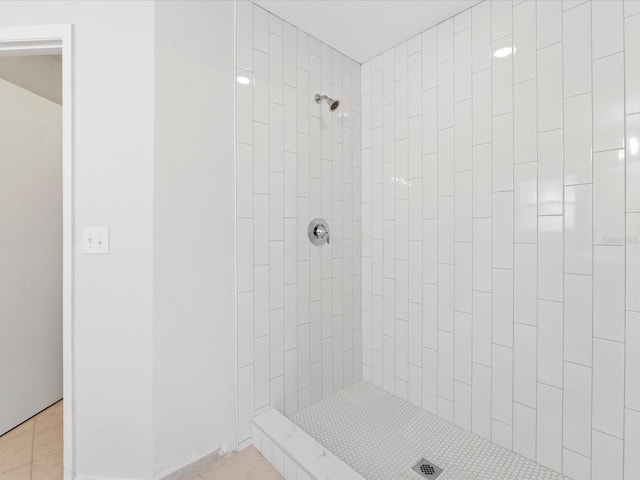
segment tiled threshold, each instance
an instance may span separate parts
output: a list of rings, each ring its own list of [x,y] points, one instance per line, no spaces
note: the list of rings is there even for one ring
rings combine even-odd
[[[308,434],[297,426],[286,417],[276,410],[272,410],[253,418],[252,423],[252,444],[276,469],[286,480],[334,479],[339,480],[364,480],[364,478]]]
[[[561,480],[562,475],[516,453],[476,435],[366,382],[358,382],[286,418],[274,410],[254,418],[253,443],[268,461],[288,480],[318,479],[425,480],[411,469],[422,457],[444,469],[438,480],[497,479],[540,480]]]

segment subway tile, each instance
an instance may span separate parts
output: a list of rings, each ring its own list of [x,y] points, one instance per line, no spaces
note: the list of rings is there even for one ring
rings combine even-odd
[[[254,348],[255,361],[254,362],[254,408],[257,409],[269,405],[270,400],[269,385],[269,336],[266,335],[255,339]]]
[[[238,369],[238,434],[239,438],[246,439],[251,437],[251,419],[254,415],[254,365],[250,364]]]
[[[563,468],[562,473],[566,476],[570,478],[591,479],[591,459],[567,449],[563,449]]]
[[[438,24],[437,27],[438,62],[440,63],[453,58],[454,53],[453,44],[453,19],[451,18]]]
[[[283,241],[270,241],[269,268],[269,275],[270,309],[281,308],[284,306],[284,264]]]
[[[408,67],[409,71],[407,79],[407,88],[408,112],[409,116],[419,115],[422,111],[422,56],[419,52],[409,57],[409,63]]]
[[[269,202],[269,236],[270,240],[284,240],[284,177],[282,173],[276,172],[270,172],[269,177],[269,187],[270,191]]]
[[[562,301],[563,295],[563,220],[561,216],[554,216],[542,217],[539,217],[539,229],[538,240],[539,244],[538,255],[538,298],[547,300]]]
[[[403,42],[398,45],[394,48],[395,52],[394,58],[395,60],[395,80],[397,81],[401,79],[406,78],[407,74],[407,65],[408,55],[407,51],[408,47],[407,42]]]
[[[538,51],[538,75],[537,80],[538,102],[538,132],[561,128],[563,124],[563,91],[562,68],[562,44],[558,43]],[[560,3],[555,1],[541,2],[545,4]]]
[[[565,274],[564,286],[565,290],[564,301],[564,359],[571,362],[588,366],[592,365],[592,338],[593,324],[592,301],[592,277],[588,275],[575,275]]]
[[[454,264],[454,258],[454,197],[440,197],[439,202],[438,233],[438,261],[441,263]]]
[[[453,400],[453,386],[454,380],[453,376],[454,364],[454,334],[446,331],[438,331],[438,350],[437,354],[438,376],[437,382],[438,396],[449,400]]]
[[[414,405],[420,407],[422,406],[422,369],[415,365],[409,364],[408,371],[408,396],[407,400]]]
[[[478,364],[473,363],[473,370],[472,399],[472,429],[473,433],[490,440],[491,436],[491,368]]]
[[[255,48],[257,48],[263,52],[268,52],[269,34],[269,13],[262,8],[254,4],[253,9],[253,44]],[[255,55],[254,60],[255,62]]]
[[[593,37],[592,41],[593,49],[593,58],[596,59],[622,51],[624,46],[623,29],[623,4],[622,0],[594,0],[592,3],[592,21]]]
[[[471,7],[472,25],[472,68],[473,72],[477,72],[486,69],[491,66],[491,60],[492,56],[491,51],[491,2],[482,2]]]
[[[408,322],[405,320],[396,319],[395,334],[395,372],[396,378],[406,381],[408,380]]]
[[[595,337],[624,342],[625,316],[625,250],[623,246],[594,246],[593,284],[594,288],[593,305],[593,331]]]
[[[558,388],[562,388],[563,366],[563,303],[542,300],[538,301],[538,382]]]
[[[441,129],[452,127],[454,123],[454,77],[453,60],[448,60],[438,65],[438,128]]]
[[[453,415],[453,401],[446,399],[442,397],[438,397],[437,402],[437,415],[441,418],[450,423],[453,423],[454,420]]]
[[[466,171],[470,171],[472,167],[472,107],[471,100],[466,100],[455,104],[455,113],[454,142],[455,148],[454,152],[455,164],[455,172]]]
[[[423,153],[422,138],[422,119],[421,115],[417,115],[409,118],[408,129],[408,154],[409,158],[408,163],[408,178],[417,178],[422,177],[422,157]]]
[[[241,1],[237,3],[236,18],[236,37],[237,41],[236,48],[236,62],[238,66],[248,70],[252,70],[253,62],[253,4],[249,1]]]
[[[536,243],[537,239],[537,164],[534,162],[523,164],[516,164],[514,167],[514,241],[517,243]]]
[[[268,67],[269,75],[269,101],[283,105],[283,38],[270,32],[269,37],[269,63]]]
[[[457,381],[454,384],[454,411],[453,416],[454,424],[468,431],[471,431],[472,406],[472,387],[468,384]]]
[[[560,129],[541,133],[538,136],[538,146],[539,150],[538,165],[538,215],[561,215],[563,211],[563,158],[562,154],[563,144],[563,131]]]
[[[254,248],[253,249],[254,265],[267,265],[269,262],[269,235],[266,233],[269,232],[269,195],[254,195],[254,209],[253,232],[265,232],[261,235],[253,235]]]
[[[284,290],[284,350],[287,351],[297,347],[297,334],[298,320],[297,316],[298,312],[297,303],[297,293],[298,287],[295,283],[293,284],[285,285]]]
[[[453,332],[454,320],[454,269],[453,265],[439,264],[438,269],[438,329]]]
[[[493,285],[492,308],[493,319],[492,330],[492,335],[493,343],[509,347],[513,347],[513,271],[511,270],[493,268]]]
[[[565,185],[592,183],[592,123],[591,94],[587,93],[564,99],[564,181]]]
[[[490,368],[492,364],[492,309],[491,311],[492,296],[490,293],[482,292],[473,292],[473,362]]]
[[[395,280],[385,278],[384,281],[383,310],[383,322],[384,330],[383,328],[384,335],[393,336],[394,332],[395,318]]]
[[[535,408],[536,404],[537,381],[536,374],[537,369],[536,360],[536,349],[537,331],[535,326],[519,324],[514,324],[514,382],[513,389],[514,401]]]
[[[492,60],[492,107],[494,116],[508,113],[513,111],[513,55],[509,54],[504,56],[497,56],[493,55]],[[512,49],[512,37],[510,35],[492,43],[492,51],[495,52],[505,49]],[[497,4],[501,4],[508,5],[504,2],[498,2],[494,0],[492,3],[492,8]],[[495,19],[495,10],[492,15]]]
[[[254,122],[254,131],[253,166],[253,185],[254,193],[269,194],[269,129],[268,125],[258,122]]]
[[[573,451],[589,457],[591,453],[591,402],[592,380],[592,368],[565,362],[564,367],[563,400],[563,446]]]
[[[632,16],[638,13],[640,13],[640,1],[636,0],[624,0],[624,16],[627,17]]]
[[[506,2],[499,0],[491,0],[491,25],[492,39],[494,40],[502,38],[512,32],[512,6],[510,2]]]
[[[437,72],[438,68],[437,51],[437,27],[433,27],[422,33],[422,67],[423,71],[422,78],[422,90],[426,90],[437,86]]]
[[[633,212],[640,213],[640,189],[633,186],[640,184],[640,149],[638,148],[640,140],[640,115],[636,114],[626,116],[627,139],[626,143],[627,147],[626,152],[626,208],[628,212]]]
[[[283,79],[284,83],[295,87],[297,83],[297,30],[292,24],[285,23],[283,30]]]
[[[422,316],[422,346],[437,350],[438,306],[438,288],[436,285],[426,284],[422,284],[423,289]],[[426,368],[426,364],[424,360],[422,365]]]
[[[623,440],[609,435],[593,429],[592,434],[592,466],[591,479],[598,479],[604,478],[614,480],[621,480],[623,477],[623,447]]]
[[[423,334],[422,329],[422,305],[410,302],[409,307],[408,332],[408,362],[415,366],[422,367],[422,338]]]
[[[614,150],[610,151],[595,153],[593,164],[594,188],[594,245],[623,245],[625,237],[625,173],[624,150]]]
[[[536,94],[536,83],[534,79],[514,86],[514,99],[513,152],[513,158],[515,163],[531,162],[537,160],[537,117]]]
[[[243,367],[252,363],[254,358],[253,355],[254,330],[253,303],[253,292],[238,293],[237,298],[238,335],[238,367]]]
[[[469,385],[471,384],[472,374],[472,317],[471,313],[455,312],[454,357],[454,379]]]
[[[624,147],[624,67],[623,52],[593,61],[593,151],[596,152]]]
[[[492,425],[491,440],[496,444],[510,451],[513,447],[513,427],[502,422],[496,420],[492,420]]]
[[[411,241],[409,245],[409,259],[408,263],[409,267],[409,284],[408,297],[410,302],[422,303],[422,243],[419,241]]]
[[[640,313],[636,312],[627,312],[626,327],[626,345],[625,352],[626,358],[625,407],[640,411]]]
[[[422,92],[422,138],[423,154],[432,154],[438,150],[438,107],[437,88],[432,88]]]
[[[245,292],[253,289],[254,246],[253,242],[254,238],[253,233],[253,219],[239,218],[236,221],[237,249],[236,253],[237,257],[237,286],[238,292]]]
[[[418,241],[422,239],[422,224],[423,222],[422,207],[423,196],[422,191],[422,178],[411,179],[409,183],[408,217],[409,225],[409,240],[413,240]]]
[[[473,74],[473,85],[472,106],[473,122],[472,126],[473,136],[473,144],[476,145],[490,142],[492,137],[491,128],[492,124],[491,119],[492,112],[491,99],[491,69],[486,69]]]
[[[422,48],[422,35],[419,34],[412,37],[408,40],[408,43],[407,52],[409,56],[413,55],[413,54],[421,52]]]
[[[454,134],[453,129],[449,129],[441,130],[438,134],[438,159],[437,163],[438,177],[438,195],[443,196],[454,195]]]
[[[455,293],[455,308],[457,312],[464,312],[471,313],[472,309],[472,244],[469,242],[456,242],[455,249],[455,266],[454,271]]]
[[[623,438],[624,428],[624,384],[625,348],[624,343],[594,338],[593,349],[593,429],[619,438]]]
[[[492,146],[490,143],[473,147],[473,186],[472,190],[473,200],[473,217],[492,217]]]
[[[422,268],[423,282],[433,284],[437,284],[438,252],[437,244],[438,240],[438,220],[423,220],[423,238],[422,243],[423,247],[422,256],[423,264]]]
[[[640,412],[627,409],[625,412],[625,426],[624,459],[624,470],[625,478],[631,479],[636,478],[640,478],[640,457],[636,454],[640,449]]]
[[[395,52],[393,48],[384,52],[382,56],[382,69],[383,91],[383,105],[388,105],[394,101],[395,87]]]
[[[468,172],[455,173],[455,194],[454,198],[455,210],[454,214],[455,220],[455,241],[468,242],[472,242],[472,174],[469,170]]]
[[[298,267],[297,262],[298,257],[297,252],[297,220],[294,218],[286,218],[284,222],[284,228],[285,232],[284,237],[284,284],[293,284],[297,282],[297,271]]]
[[[423,348],[423,363],[424,365],[422,369],[422,408],[434,414],[437,414],[437,387],[438,381],[437,377],[438,371],[438,352],[435,350]]]
[[[513,410],[513,451],[525,457],[535,461],[536,453],[536,409],[523,405],[514,402]]]
[[[531,325],[537,325],[537,246],[534,244],[516,244],[514,247],[514,322]]]
[[[592,188],[590,184],[565,187],[564,228],[564,265],[565,273],[585,274],[592,274],[592,227],[593,223],[592,202]]]
[[[513,353],[512,348],[494,344],[492,348],[493,352],[492,385],[492,419],[497,420],[507,425],[512,425],[512,408],[513,386]]]
[[[282,105],[271,102],[269,104],[269,115],[270,119],[269,128],[269,170],[273,172],[283,172],[283,152],[284,148],[283,141],[284,130],[283,123],[283,109]]]
[[[493,161],[492,166],[493,170],[492,183],[494,192],[498,191],[513,190],[513,166],[514,162],[513,155],[514,142],[513,123],[513,114],[509,114],[498,116],[493,118]]]
[[[562,23],[563,17],[562,6],[562,2],[558,0],[551,0],[549,1],[537,2],[537,38],[538,50],[553,44],[562,41]]]
[[[264,266],[256,266],[254,269],[254,334],[255,338],[269,334],[269,268],[267,264]]]
[[[486,292],[492,291],[492,218],[479,218],[473,220],[473,289]]]
[[[471,13],[470,9],[468,9],[454,16],[454,33],[457,33],[463,30],[471,28]]]
[[[563,13],[563,30],[564,94],[565,98],[591,91],[591,3],[585,3]],[[572,124],[568,121],[564,123],[566,127]],[[567,114],[565,102],[565,116]]]
[[[625,62],[625,90],[626,114],[640,112],[640,16],[635,15],[625,19],[624,30],[625,40],[624,38]]]
[[[297,49],[296,53],[297,57],[297,66],[305,71],[309,71],[309,62],[310,44],[309,35],[299,29],[296,29],[297,41]]]
[[[290,415],[298,410],[298,400],[297,363],[297,349],[292,349],[283,353],[285,358],[284,363],[284,411],[285,415]]]
[[[557,471],[561,470],[562,466],[562,389],[539,383],[537,397],[537,462]]]
[[[513,38],[514,48],[517,54],[514,57],[514,82],[515,84],[536,78],[536,24],[535,20],[536,14],[536,2],[524,2],[513,6]]]
[[[395,99],[394,103],[395,111],[395,140],[407,138],[408,132],[408,107],[407,103],[408,99],[408,91],[407,80],[406,77],[395,82]]]
[[[457,102],[471,98],[471,82],[472,62],[471,29],[464,29],[454,34],[454,100]]]
[[[492,240],[493,244],[493,251],[492,255],[493,267],[510,269],[513,268],[513,192],[508,191],[504,192],[497,192],[493,194],[493,236]]]
[[[236,138],[237,142],[247,144],[253,143],[253,86],[251,80],[246,84],[237,83],[236,100]],[[237,68],[237,76],[249,79],[253,79],[253,74],[249,71]]]
[[[408,261],[404,260],[396,259],[395,276],[395,318],[397,319],[408,320]],[[406,380],[406,377],[401,379]]]

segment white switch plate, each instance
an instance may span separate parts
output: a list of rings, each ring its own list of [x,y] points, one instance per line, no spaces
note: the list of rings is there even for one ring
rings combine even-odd
[[[83,230],[83,235],[84,239],[83,244],[84,254],[109,254],[109,227],[85,227]]]

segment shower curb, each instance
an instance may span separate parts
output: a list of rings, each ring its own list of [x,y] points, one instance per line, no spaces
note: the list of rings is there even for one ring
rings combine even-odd
[[[252,444],[276,469],[287,480],[366,480],[362,476],[279,412],[274,409],[252,418]]]

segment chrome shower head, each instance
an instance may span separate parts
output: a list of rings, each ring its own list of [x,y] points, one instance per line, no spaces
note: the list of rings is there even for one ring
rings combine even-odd
[[[339,100],[334,99],[329,97],[325,95],[316,94],[314,98],[315,98],[316,103],[320,104],[323,100],[325,100],[329,106],[331,112],[337,109],[340,103]]]

